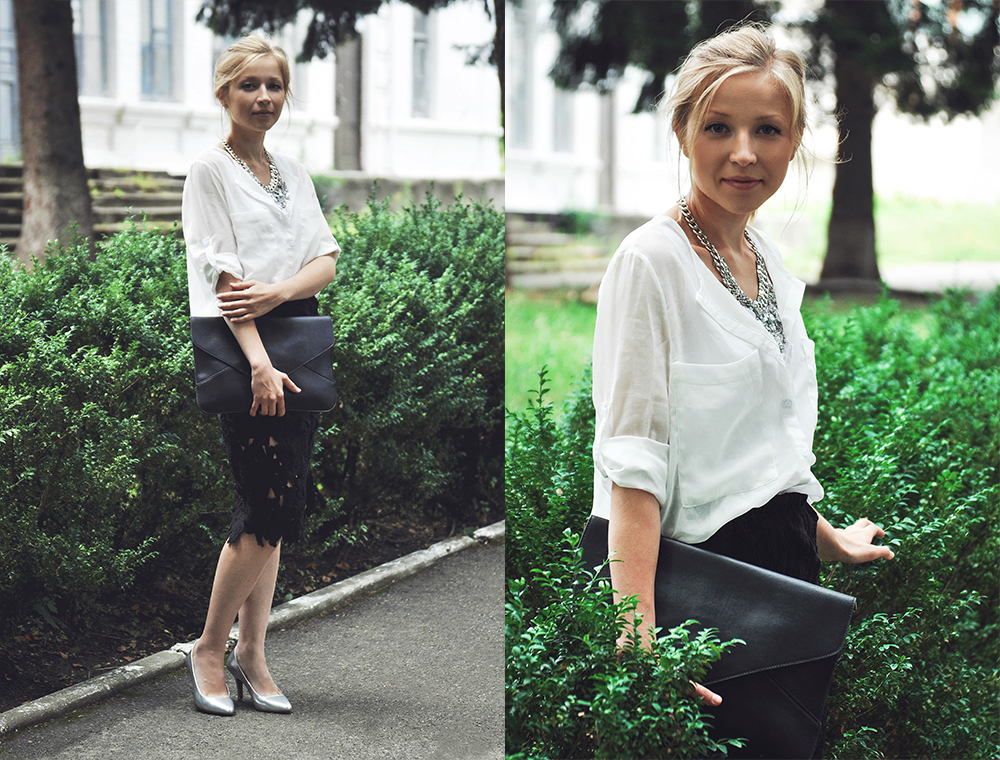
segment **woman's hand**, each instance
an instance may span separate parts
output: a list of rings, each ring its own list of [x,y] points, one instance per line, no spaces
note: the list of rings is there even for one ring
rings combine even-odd
[[[894,554],[888,546],[876,545],[872,543],[875,539],[884,537],[885,533],[884,529],[868,519],[860,519],[847,528],[835,529],[820,515],[817,527],[817,547],[821,561],[838,561],[851,564],[865,563],[878,559],[894,559]]]
[[[690,681],[692,688],[690,696],[698,698],[707,706],[716,706],[722,703],[722,697],[713,692],[703,685]],[[620,660],[625,650],[633,645],[630,627],[627,623],[624,631],[620,634],[616,644]],[[639,646],[646,651],[651,651],[652,647],[651,641],[653,636],[652,629],[640,624],[639,629]]]
[[[281,283],[275,284],[262,283],[254,280],[247,281],[233,280],[228,284],[231,289],[217,294],[219,308],[223,315],[235,323],[250,321],[269,312],[282,303],[287,300]]]
[[[285,412],[284,391],[286,387],[294,393],[301,391],[286,374],[277,370],[269,364],[259,368],[253,368],[251,383],[253,395],[253,401],[249,414],[254,417],[258,411],[265,416],[283,416]]]

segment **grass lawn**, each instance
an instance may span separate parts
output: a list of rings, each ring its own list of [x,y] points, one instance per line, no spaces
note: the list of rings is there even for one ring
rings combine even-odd
[[[505,406],[512,411],[524,411],[530,398],[536,398],[528,393],[538,388],[538,371],[545,365],[548,369],[549,391],[548,398],[558,410],[565,396],[573,387],[592,352],[596,306],[582,303],[563,294],[548,293],[540,294],[517,291],[505,298]]]
[[[897,196],[890,198],[876,198],[876,242],[880,266],[883,270],[913,264],[965,261],[973,262],[1000,261],[1000,241],[996,234],[996,221],[1000,216],[1000,207],[996,204],[946,203],[928,199],[918,199]],[[762,225],[765,232],[779,243],[788,269],[798,276],[813,280],[818,278],[826,248],[826,239],[830,210],[829,199],[809,204],[802,211],[775,214],[769,218],[770,224]]]

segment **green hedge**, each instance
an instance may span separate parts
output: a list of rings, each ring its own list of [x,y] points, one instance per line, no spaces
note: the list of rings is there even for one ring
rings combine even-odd
[[[820,423],[815,442],[816,472],[828,491],[818,509],[837,526],[867,516],[885,525],[896,559],[863,566],[824,565],[824,585],[858,596],[858,609],[834,677],[827,728],[827,757],[991,758],[1000,742],[997,603],[1000,586],[996,549],[1000,542],[1000,347],[1000,294],[1000,289],[974,303],[955,293],[928,308],[907,312],[890,299],[841,314],[828,302],[806,309],[807,326],[816,343],[820,392]],[[613,617],[584,618],[585,629],[563,637],[541,637],[547,621],[561,614],[569,619],[585,601],[560,598],[550,591],[554,577],[570,582],[577,571],[562,555],[582,528],[591,504],[593,411],[589,401],[587,374],[557,424],[543,401],[510,421],[507,448],[508,486],[508,650],[529,643],[532,655],[507,662],[508,755],[538,758],[606,757],[607,726],[633,722],[636,709],[682,732],[649,753],[639,745],[618,744],[619,757],[682,756],[704,712],[660,714],[662,699],[674,699],[684,683],[634,690],[639,706],[606,702],[570,715],[567,733],[586,737],[570,751],[567,742],[544,731],[518,701],[520,685],[534,673],[544,673],[552,692],[573,673],[577,692],[590,693],[606,680],[606,667],[571,643],[582,638],[611,648]]]
[[[200,412],[194,402],[184,248],[176,236],[131,229],[100,245],[95,260],[88,260],[86,243],[56,251],[32,271],[0,266],[0,479],[4,508],[0,516],[0,604],[4,633],[34,614],[57,626],[87,625],[87,615],[101,599],[125,597],[134,582],[155,583],[174,573],[209,576],[226,531],[233,490],[216,419]],[[321,309],[333,317],[337,339],[335,359],[341,406],[322,417],[314,460],[321,505],[308,519],[305,541],[289,546],[290,552],[314,556],[361,536],[366,520],[393,514],[478,525],[501,514],[502,416],[502,214],[489,207],[461,202],[447,209],[430,201],[399,214],[373,203],[364,215],[341,214],[334,232],[343,248],[337,282],[321,297]]]

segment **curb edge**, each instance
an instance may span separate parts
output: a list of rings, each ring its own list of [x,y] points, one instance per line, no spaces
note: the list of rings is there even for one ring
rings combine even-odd
[[[272,608],[268,624],[268,631],[284,628],[314,617],[431,567],[446,557],[474,546],[503,540],[505,535],[505,520],[474,531],[472,538],[464,536],[445,539],[425,549],[416,551]],[[184,666],[187,652],[194,642],[184,642],[113,670],[107,673],[31,701],[0,714],[0,737],[5,737],[19,730],[61,717],[70,712],[107,699],[127,689],[144,683]],[[230,633],[231,642],[238,639],[238,628],[235,624]]]

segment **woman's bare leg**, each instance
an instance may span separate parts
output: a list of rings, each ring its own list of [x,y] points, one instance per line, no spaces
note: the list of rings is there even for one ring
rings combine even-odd
[[[272,590],[277,567],[278,549],[267,543],[262,547],[258,544],[254,535],[243,533],[235,544],[227,542],[222,549],[217,567],[204,630],[192,652],[192,661],[195,669],[200,690],[207,696],[222,696],[228,693],[223,670],[223,660],[230,630],[240,609],[256,587],[266,569],[273,568],[270,572]]]
[[[280,557],[280,541],[279,545],[260,574],[257,583],[239,610],[239,638],[237,646],[237,657],[241,668],[257,692],[263,696],[268,696],[281,693],[272,680],[267,667],[264,652],[264,643],[274,592]]]

